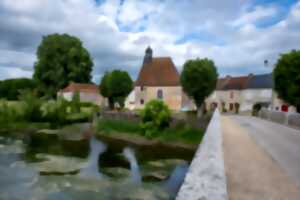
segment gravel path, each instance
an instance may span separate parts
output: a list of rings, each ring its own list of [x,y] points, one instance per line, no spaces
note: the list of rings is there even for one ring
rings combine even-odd
[[[221,124],[224,138],[223,137],[224,156],[225,168],[227,179],[227,185],[230,200],[300,200],[300,189],[286,174],[277,162],[260,146],[256,142],[249,134],[250,130],[242,126],[231,116],[222,116]]]

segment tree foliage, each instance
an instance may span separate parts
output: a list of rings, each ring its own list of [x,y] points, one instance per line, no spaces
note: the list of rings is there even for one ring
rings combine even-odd
[[[188,60],[184,65],[182,73],[180,78],[183,89],[187,95],[193,99],[198,109],[200,108],[206,97],[207,97],[215,90],[217,82],[218,74],[215,65],[213,61],[206,58],[204,59]]]
[[[163,101],[159,100],[151,100],[146,104],[144,109],[142,110],[140,114],[142,119],[142,122],[141,127],[146,137],[151,137],[160,130],[161,130],[169,126],[170,119],[171,115],[170,111],[168,107]]]
[[[275,89],[278,94],[279,97],[288,103],[295,106],[300,106],[300,51],[298,51],[294,50],[290,52],[285,54],[282,54],[280,58],[277,62],[276,66],[273,73],[275,85]]]
[[[24,78],[18,78],[14,79],[9,79],[1,81],[0,82],[0,98],[4,98],[8,100],[17,100],[21,90],[34,90],[36,86],[33,80],[32,79]]]
[[[38,86],[38,90],[41,95],[55,96],[57,91],[62,88],[66,86],[71,81],[79,83],[87,83],[91,81],[91,75],[93,64],[93,62],[89,53],[83,46],[81,41],[77,38],[73,36],[66,34],[54,34],[43,37],[42,41],[38,48],[37,53],[37,61],[35,64],[34,78],[36,81]]]
[[[132,90],[133,88],[133,82],[129,75],[126,71],[117,70],[113,70],[115,71],[105,73],[105,74],[102,78],[100,85],[100,91],[103,96],[108,98],[110,106],[110,108],[114,108],[114,104],[117,103],[122,107],[124,107],[124,103],[126,98]]]

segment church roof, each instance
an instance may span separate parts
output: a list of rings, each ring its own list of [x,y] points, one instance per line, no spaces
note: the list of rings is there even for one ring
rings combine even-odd
[[[137,86],[180,86],[180,81],[179,74],[177,70],[170,57],[155,57],[157,58],[152,58],[151,60],[144,62],[142,67],[139,73],[137,80],[135,84]]]

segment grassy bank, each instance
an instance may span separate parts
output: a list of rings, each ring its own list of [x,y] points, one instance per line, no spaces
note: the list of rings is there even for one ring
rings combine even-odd
[[[187,125],[182,124],[174,127],[167,128],[156,133],[150,138],[146,139],[156,139],[160,141],[167,142],[180,142],[190,144],[199,144],[201,141],[204,134],[203,130],[192,128]],[[121,134],[119,133],[130,135],[138,135],[146,138],[139,124],[124,120],[118,120],[102,119],[97,122],[96,130],[97,134]]]

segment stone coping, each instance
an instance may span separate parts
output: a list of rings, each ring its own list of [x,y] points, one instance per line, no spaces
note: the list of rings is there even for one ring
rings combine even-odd
[[[228,197],[225,172],[224,167],[224,162],[222,142],[222,136],[220,120],[220,112],[216,109],[212,118],[209,124],[205,135],[203,139],[196,152],[185,178],[184,182],[181,187],[175,200],[227,200]]]

